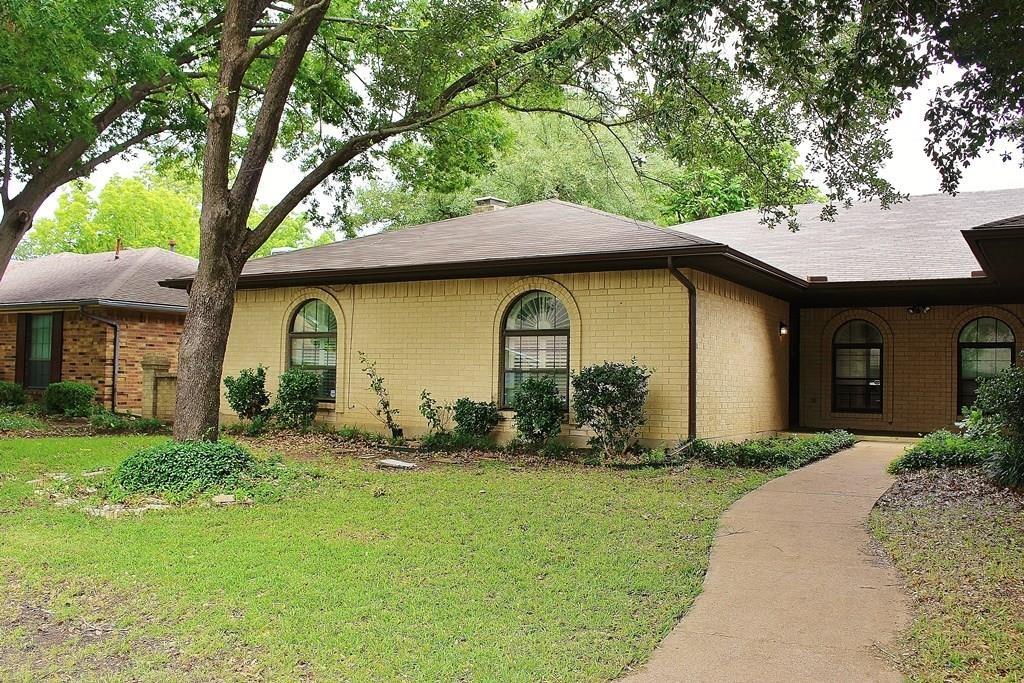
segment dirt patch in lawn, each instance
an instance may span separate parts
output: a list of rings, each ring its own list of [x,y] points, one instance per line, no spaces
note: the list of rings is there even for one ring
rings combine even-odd
[[[0,680],[79,680],[84,678],[135,680],[138,673],[161,673],[175,680],[211,680],[226,672],[238,680],[257,680],[261,673],[252,665],[256,658],[243,656],[242,648],[213,658],[186,655],[173,639],[160,635],[159,620],[140,609],[139,600],[98,585],[72,587],[65,585],[30,591],[14,577],[8,576],[3,581],[3,604],[0,608]]]
[[[903,475],[881,499],[871,518],[872,530],[891,558],[915,604],[916,620],[905,636],[901,666],[911,680],[1024,680],[1024,493],[992,485],[980,468],[924,471]]]

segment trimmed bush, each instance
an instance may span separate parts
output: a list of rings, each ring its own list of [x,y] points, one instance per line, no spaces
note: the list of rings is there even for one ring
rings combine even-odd
[[[85,417],[90,415],[94,409],[93,402],[96,392],[93,386],[78,382],[65,381],[50,384],[43,393],[43,403],[49,413],[60,414],[71,417]]]
[[[509,405],[516,413],[515,420],[519,436],[529,448],[539,449],[559,434],[566,411],[565,405],[554,380],[547,376],[528,378],[518,386]]]
[[[850,447],[857,441],[853,435],[843,429],[806,436],[774,436],[741,442],[725,442],[711,443],[700,439],[694,442],[684,456],[713,466],[726,467],[732,466],[771,469],[780,467],[797,468]]]
[[[97,410],[90,418],[90,426],[97,432],[116,434],[153,434],[165,432],[168,427],[162,422],[154,418],[142,418],[131,415],[114,413],[106,410]]]
[[[215,487],[230,487],[239,485],[244,476],[256,470],[257,462],[249,452],[237,444],[229,441],[208,442],[204,441],[168,441],[136,452],[123,461],[117,468],[112,477],[112,483],[128,493],[186,493],[199,492]]]
[[[11,382],[0,382],[0,406],[8,406],[15,407],[24,405],[26,401],[26,395],[23,388],[18,384]]]
[[[453,415],[455,423],[455,433],[465,437],[480,438],[488,436],[497,426],[499,422],[499,412],[494,402],[475,401],[467,397],[461,397],[453,404]]]
[[[1001,448],[1000,442],[995,439],[970,439],[943,429],[927,435],[920,441],[908,449],[888,466],[888,472],[895,474],[925,469],[966,467],[983,465]]]
[[[255,369],[247,368],[240,371],[237,377],[228,376],[224,378],[224,384],[226,388],[226,398],[230,406],[242,420],[253,420],[265,416],[270,402],[270,397],[265,388],[266,376],[266,368],[260,365]]]
[[[589,442],[590,446],[605,460],[622,457],[634,444],[646,419],[645,406],[649,391],[648,383],[652,372],[645,367],[637,364],[635,358],[631,364],[607,362],[586,367],[573,376],[574,406],[578,423],[595,431]]]
[[[279,377],[279,386],[273,410],[274,419],[281,427],[296,429],[308,429],[315,419],[318,404],[318,394],[321,384],[320,376],[312,372],[294,368],[286,371]]]

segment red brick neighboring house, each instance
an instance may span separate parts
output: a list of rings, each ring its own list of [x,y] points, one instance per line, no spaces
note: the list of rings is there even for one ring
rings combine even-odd
[[[188,299],[186,292],[159,287],[159,280],[195,271],[196,260],[158,247],[91,254],[62,253],[21,262],[12,262],[0,284],[0,380],[19,383],[31,393],[40,393],[49,384],[60,380],[90,383],[97,389],[97,401],[110,409],[139,413],[142,406],[142,358],[153,353],[167,358],[173,370]]]

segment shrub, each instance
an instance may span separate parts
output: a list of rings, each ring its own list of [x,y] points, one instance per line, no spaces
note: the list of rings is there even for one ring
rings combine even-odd
[[[90,426],[98,432],[118,434],[154,434],[166,431],[166,424],[154,418],[142,418],[131,415],[114,413],[106,410],[97,410],[90,418]]]
[[[733,466],[759,468],[799,467],[850,447],[855,443],[855,437],[848,432],[840,430],[805,436],[773,436],[741,442],[724,442],[712,443],[697,439],[683,454],[683,458],[691,458],[713,466]]]
[[[419,406],[419,410],[427,422],[429,427],[430,432],[439,434],[448,432],[448,427],[451,417],[452,410],[450,406],[439,404],[425,388],[421,393],[421,402]]]
[[[988,462],[989,475],[995,482],[1001,485],[1014,488],[1024,488],[1024,444],[1020,441],[1007,441],[1002,443],[1002,447],[997,449]]]
[[[292,368],[281,374],[279,380],[279,386],[273,410],[274,419],[281,427],[296,429],[308,429],[314,420],[318,406],[318,395],[321,384],[321,377],[316,373],[296,368]]]
[[[159,492],[180,493],[200,492],[218,486],[230,487],[239,485],[244,476],[255,471],[257,462],[249,452],[237,444],[229,441],[208,442],[204,441],[168,441],[133,453],[118,466],[112,477],[112,483],[128,493],[155,493]]]
[[[517,388],[512,398],[510,406],[516,413],[515,419],[517,430],[521,439],[530,447],[536,449],[540,448],[559,434],[566,409],[557,386],[553,378],[542,376],[525,379]]]
[[[9,406],[13,407],[25,405],[26,400],[26,396],[23,388],[18,384],[11,382],[0,382],[0,406]]]
[[[252,420],[265,416],[270,402],[270,397],[265,388],[266,376],[266,368],[261,365],[254,369],[249,368],[241,370],[237,377],[228,376],[224,378],[224,384],[227,390],[226,397],[230,406],[242,420]]]
[[[96,391],[91,385],[75,382],[65,381],[50,384],[44,392],[43,402],[48,412],[73,417],[84,417],[91,414]]]
[[[494,402],[475,401],[465,396],[457,400],[453,407],[453,413],[455,424],[455,432],[460,435],[478,438],[486,437],[496,428],[499,422],[499,412]]]
[[[377,371],[375,361],[370,361],[364,352],[360,351],[358,355],[363,371],[369,379],[369,388],[376,394],[378,401],[378,406],[373,413],[380,420],[391,433],[392,438],[402,438],[403,431],[396,419],[399,410],[391,406],[389,394],[383,377]]]
[[[965,467],[983,465],[1000,447],[999,441],[994,439],[972,439],[944,430],[939,430],[925,436],[922,440],[910,447],[898,458],[889,464],[888,471],[894,474],[924,469]]]
[[[586,367],[572,378],[574,393],[574,407],[578,422],[594,431],[594,435],[588,440],[591,446],[605,460],[620,457],[634,444],[646,419],[645,406],[649,391],[648,384],[651,373],[647,368],[637,364],[635,360],[629,364],[606,362]]]
[[[1005,442],[994,452],[988,463],[990,476],[999,484],[1017,488],[1024,488],[1024,367],[1012,366],[992,377],[980,381],[974,408],[980,411],[986,420],[992,421]]]

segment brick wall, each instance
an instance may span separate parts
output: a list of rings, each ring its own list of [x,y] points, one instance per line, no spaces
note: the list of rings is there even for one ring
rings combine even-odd
[[[961,329],[969,321],[982,316],[996,317],[1012,327],[1020,351],[1024,346],[1024,304],[1010,304],[995,306],[936,306],[926,313],[912,314],[904,307],[884,307],[851,309],[829,308],[803,310],[801,316],[800,420],[802,425],[815,428],[848,428],[869,431],[924,432],[951,425],[956,420],[957,356],[957,340]],[[832,357],[831,352],[832,337],[840,325],[852,319],[864,319],[874,324],[883,336],[883,410],[881,414],[835,413],[831,408]]]
[[[14,382],[15,377],[15,370],[17,323],[17,314],[0,314],[0,381]]]
[[[142,356],[148,353],[166,354],[174,372],[183,316],[102,308],[88,311],[100,317],[117,320],[121,327],[121,346],[117,404],[120,411],[140,412],[142,399]],[[79,311],[70,310],[63,313],[62,380],[90,383],[97,389],[97,402],[109,408],[111,400],[113,363],[113,331],[109,326],[84,316]],[[14,381],[15,371],[17,314],[1,314],[0,319],[0,381]]]
[[[698,383],[697,410],[699,436],[709,439],[751,437],[761,433],[785,430],[788,426],[788,377],[790,336],[779,335],[779,323],[788,322],[789,303],[704,273],[697,273],[695,283],[697,287]]]
[[[268,368],[268,388],[275,393],[278,375],[286,368],[286,328],[295,309],[308,298],[320,298],[331,306],[338,320],[339,339],[338,398],[330,415],[337,422],[381,430],[370,409],[376,402],[358,365],[357,351],[365,351],[385,378],[407,434],[421,433],[426,426],[417,409],[422,388],[442,402],[462,396],[497,401],[499,388],[500,326],[505,309],[522,293],[535,288],[551,292],[565,304],[571,318],[570,365],[572,369],[607,360],[628,362],[632,357],[654,369],[644,437],[650,441],[673,441],[687,434],[687,302],[685,290],[664,269],[519,278],[507,277],[308,288],[285,288],[239,291],[224,367],[226,375],[261,363]],[[719,416],[705,425],[721,436],[782,428],[786,419],[776,420],[776,410],[785,410],[785,384],[779,385],[772,371],[742,375],[727,372],[728,360],[707,367],[717,373],[705,390],[728,392],[733,384],[753,403],[770,400],[774,407],[758,413],[739,401],[716,406]],[[747,352],[752,362],[779,354],[784,363],[785,351],[775,351],[769,333],[779,327],[775,309],[783,304],[714,279],[701,279],[698,309],[703,295],[709,296],[708,324],[722,328],[731,310],[738,313],[744,338],[752,340],[756,348]],[[702,352],[715,353],[720,344],[709,338]],[[570,425],[565,432],[580,439],[586,434]],[[513,427],[507,418],[500,429],[507,435]],[[231,420],[230,408],[222,402],[222,416]],[[768,331],[756,331],[758,323],[767,320]],[[758,307],[768,305],[772,313],[757,313]]]
[[[138,413],[142,405],[142,361],[144,356],[154,354],[165,357],[169,363],[171,374],[176,372],[178,349],[184,316],[161,313],[148,313],[128,311],[109,312],[101,317],[117,318],[121,328],[121,347],[117,405],[120,410]]]

